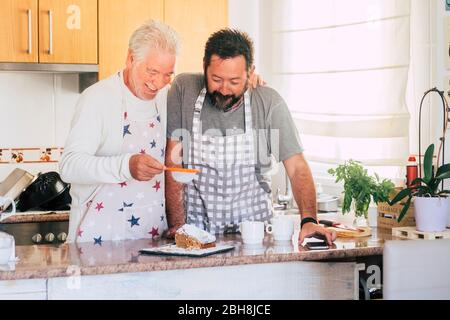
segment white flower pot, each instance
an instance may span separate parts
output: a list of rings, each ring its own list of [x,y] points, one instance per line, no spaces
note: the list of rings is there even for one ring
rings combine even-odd
[[[446,228],[448,218],[450,201],[446,198],[442,197],[438,198],[426,197],[415,197],[414,202],[414,209],[416,224],[416,228],[418,231],[429,232],[439,232],[445,230]]]
[[[450,228],[450,197],[447,197],[447,198],[449,202],[449,208],[447,218],[447,228]]]

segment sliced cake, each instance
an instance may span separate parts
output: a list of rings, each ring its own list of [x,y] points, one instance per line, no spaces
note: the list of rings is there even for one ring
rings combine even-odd
[[[189,249],[202,249],[214,247],[216,246],[216,237],[208,232],[197,227],[189,224],[185,224],[176,231],[175,238],[176,245],[179,247]]]

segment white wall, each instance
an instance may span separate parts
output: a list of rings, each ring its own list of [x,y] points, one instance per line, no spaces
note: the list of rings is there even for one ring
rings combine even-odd
[[[62,74],[19,72],[8,72],[0,71],[0,149],[11,148],[32,148],[63,147],[67,136],[76,102],[79,96],[78,89],[78,76],[73,74]],[[53,163],[33,164],[8,164],[0,164],[0,182],[17,166],[34,174],[40,171],[44,172],[57,169],[57,165]],[[4,151],[4,157],[8,154]]]

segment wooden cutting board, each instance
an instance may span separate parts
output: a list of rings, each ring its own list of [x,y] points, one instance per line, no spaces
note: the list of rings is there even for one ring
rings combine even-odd
[[[360,227],[359,226],[358,231],[342,229],[333,227],[329,227],[326,229],[330,229],[335,231],[337,235],[337,237],[346,238],[361,237],[370,236],[371,234],[371,228],[369,227]]]

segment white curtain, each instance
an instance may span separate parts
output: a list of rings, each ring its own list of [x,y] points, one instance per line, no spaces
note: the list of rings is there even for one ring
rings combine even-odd
[[[329,164],[351,159],[362,161],[365,165],[386,166],[403,166],[409,154],[409,114],[405,99],[410,61],[410,0],[277,0],[271,2],[272,20],[272,84],[286,100],[300,133],[306,156],[310,161]]]

